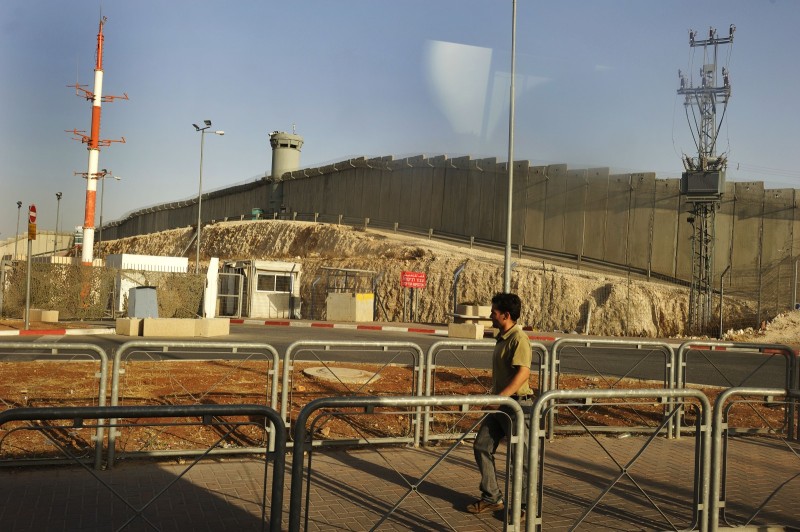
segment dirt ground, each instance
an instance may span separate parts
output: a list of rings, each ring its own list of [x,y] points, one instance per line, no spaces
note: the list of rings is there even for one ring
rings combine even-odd
[[[271,384],[269,375],[274,375],[271,360],[250,358],[244,361],[217,360],[204,362],[164,360],[126,362],[120,385],[120,405],[269,404]],[[60,361],[0,362],[0,409],[28,407],[83,406],[97,405],[97,362],[72,360],[67,363]],[[302,407],[316,398],[350,395],[398,396],[415,394],[415,373],[411,367],[309,362],[295,362],[291,377],[289,398],[290,420],[295,420]],[[144,420],[129,420],[130,426],[121,429],[116,446],[119,456],[141,452],[201,449],[221,440],[221,447],[259,447],[267,440],[262,420],[229,417],[222,423],[204,425],[195,420],[179,426],[152,425]],[[50,422],[31,425],[22,422],[6,423],[0,431],[0,459],[59,457],[63,449],[77,456],[90,456],[92,430],[75,429],[70,423]],[[379,409],[371,414],[351,410],[342,415],[324,412],[314,420],[312,431],[317,439],[340,439],[412,438],[414,409]],[[626,401],[612,401],[559,409],[558,425],[617,427],[657,427],[663,418],[664,405],[655,398],[643,404]],[[437,368],[434,378],[434,394],[439,395],[471,395],[488,393],[491,382],[490,371],[459,368]],[[757,404],[734,408],[731,414],[731,426],[764,427],[782,427],[786,409],[781,404]],[[442,408],[432,414],[431,434],[445,434],[466,431],[480,418],[479,408],[472,412]],[[322,367],[357,369],[367,373],[370,379],[356,384],[308,376],[304,369]],[[605,387],[603,378],[569,375],[562,375],[559,380],[560,389],[597,389]],[[614,383],[614,388],[657,388],[653,383],[629,379]],[[683,423],[690,424],[696,417],[689,401]],[[720,390],[703,389],[712,402]],[[532,377],[532,388],[537,389],[536,377]],[[94,422],[86,419],[85,426],[92,427]]]

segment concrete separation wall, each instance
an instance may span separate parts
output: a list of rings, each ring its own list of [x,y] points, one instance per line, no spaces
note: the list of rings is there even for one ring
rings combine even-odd
[[[488,159],[429,157],[421,155],[396,160],[391,157],[355,158],[317,168],[304,169],[285,174],[279,183],[267,178],[203,195],[203,221],[249,218],[252,208],[263,208],[267,217],[314,219],[364,219],[390,227],[396,223],[402,228],[505,243],[507,186],[507,164]],[[595,259],[686,280],[691,278],[692,250],[692,226],[687,220],[690,206],[680,197],[678,179],[656,179],[654,173],[610,174],[607,168],[569,170],[567,165],[533,166],[527,161],[514,161],[512,245],[566,254],[577,259]],[[758,272],[798,255],[800,224],[795,189],[765,190],[762,182],[728,183],[717,217],[714,279],[730,264],[732,282],[752,286],[757,282]],[[196,199],[141,210],[104,227],[104,240],[193,225],[196,220]],[[269,204],[275,188],[279,186],[285,212],[269,212]]]

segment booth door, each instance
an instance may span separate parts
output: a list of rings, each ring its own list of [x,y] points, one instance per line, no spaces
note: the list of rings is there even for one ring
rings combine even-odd
[[[250,317],[267,318],[290,318],[291,274],[271,272],[257,272],[256,290],[253,292],[250,313]]]

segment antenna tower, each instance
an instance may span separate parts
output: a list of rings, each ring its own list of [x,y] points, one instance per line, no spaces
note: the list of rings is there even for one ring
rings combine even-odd
[[[690,205],[690,213],[687,220],[693,226],[692,243],[692,275],[687,330],[693,334],[707,333],[711,324],[713,281],[713,263],[715,236],[715,217],[725,185],[725,170],[727,166],[727,157],[716,153],[717,136],[731,95],[728,67],[721,68],[722,85],[718,85],[718,58],[719,46],[733,43],[735,25],[730,25],[728,37],[718,37],[716,29],[710,27],[707,39],[697,40],[697,31],[689,30],[690,48],[703,48],[703,63],[700,69],[699,87],[679,69],[680,87],[676,93],[684,96],[684,106],[687,118],[697,149],[697,157],[683,155],[684,171],[681,178],[681,194]],[[717,112],[720,107],[722,112],[717,122]]]
[[[103,29],[107,17],[101,17],[97,38],[96,59],[94,74],[94,91],[90,91],[84,86],[77,84],[67,86],[75,88],[76,94],[92,102],[91,129],[88,136],[85,131],[75,129],[66,131],[75,135],[74,139],[88,145],[89,156],[88,160],[87,183],[84,226],[83,224],[82,264],[91,265],[93,260],[94,228],[97,182],[102,174],[98,170],[100,146],[108,146],[113,142],[125,142],[124,137],[119,140],[100,139],[101,106],[102,102],[111,102],[117,99],[128,100],[128,95],[123,92],[123,96],[102,96],[103,74],[103,44],[104,40]]]

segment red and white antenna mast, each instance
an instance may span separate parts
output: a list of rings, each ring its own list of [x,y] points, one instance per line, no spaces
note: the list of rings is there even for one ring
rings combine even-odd
[[[100,146],[108,146],[113,142],[125,142],[124,136],[119,140],[106,140],[100,138],[101,106],[102,102],[110,102],[116,99],[128,100],[128,95],[123,92],[123,96],[102,96],[103,72],[103,28],[107,17],[102,17],[99,23],[99,29],[97,37],[96,62],[94,73],[94,92],[90,91],[77,83],[69,86],[76,88],[76,94],[92,101],[91,129],[89,136],[84,131],[76,130],[67,131],[76,135],[75,139],[87,144],[89,153],[88,159],[87,184],[84,225],[83,226],[82,263],[91,266],[93,259],[94,231],[97,181],[100,176],[98,172]]]

